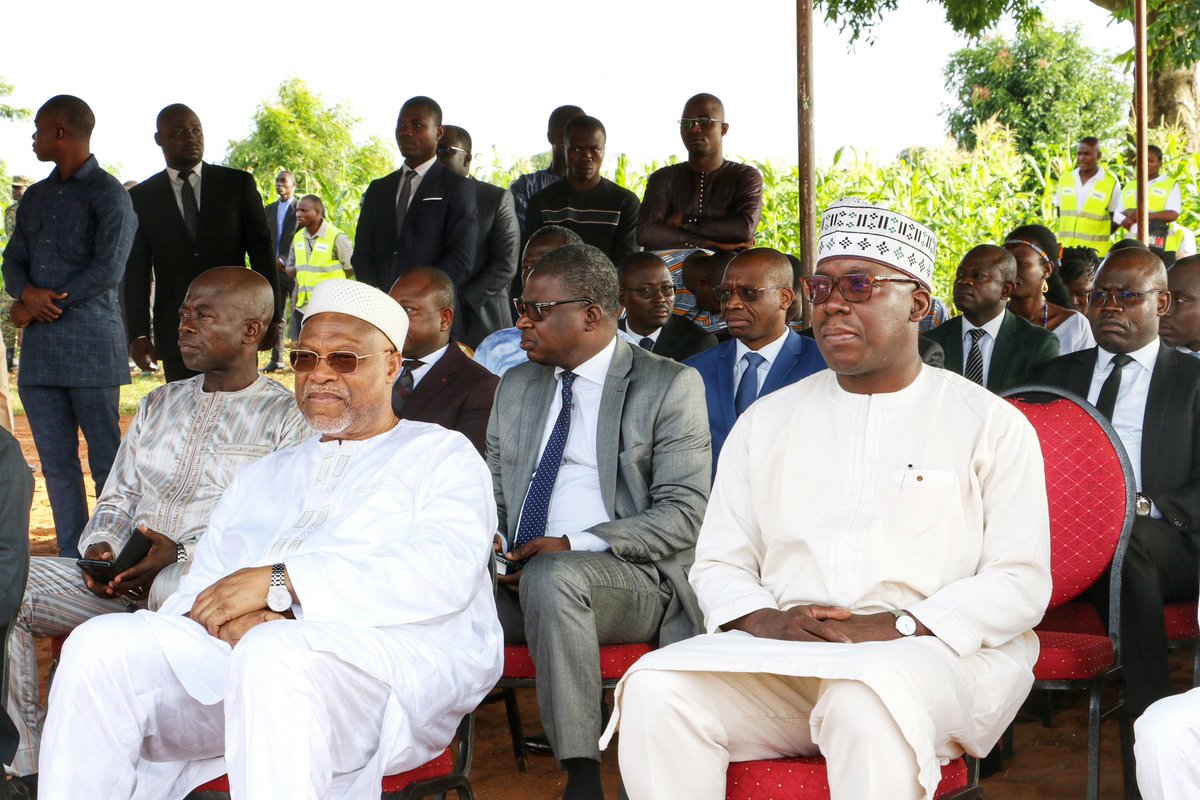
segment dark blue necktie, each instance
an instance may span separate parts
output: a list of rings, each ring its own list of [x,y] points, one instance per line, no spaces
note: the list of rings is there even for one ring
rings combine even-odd
[[[562,374],[562,405],[533,477],[524,502],[514,546],[514,550],[534,539],[545,535],[551,494],[559,471],[566,442],[569,434],[572,403],[572,384],[577,375],[565,370]]]
[[[652,352],[654,348],[655,343],[653,339],[647,336],[642,338],[639,343],[641,347],[647,350]]]
[[[741,358],[747,365],[743,372],[735,392],[734,401],[736,414],[739,416],[754,402],[758,395],[758,366],[765,362],[765,358],[756,352],[748,352]]]

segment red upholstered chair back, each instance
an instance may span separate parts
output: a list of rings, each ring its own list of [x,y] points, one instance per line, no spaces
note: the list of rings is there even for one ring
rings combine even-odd
[[[1027,417],[1037,432],[1043,454],[1050,514],[1052,591],[1050,609],[1074,599],[1094,583],[1115,558],[1117,575],[1134,514],[1134,494],[1132,472],[1122,444],[1107,419],[1099,415],[1084,399],[1063,390],[1046,386],[1026,386],[1007,391],[1003,396]]]

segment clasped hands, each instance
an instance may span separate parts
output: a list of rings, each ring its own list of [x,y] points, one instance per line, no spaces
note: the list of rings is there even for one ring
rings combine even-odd
[[[902,638],[895,626],[895,616],[889,612],[870,614],[855,614],[844,608],[822,605],[799,605],[783,611],[775,609],[761,609],[734,620],[722,627],[728,630],[742,630],[756,637],[792,641],[855,643],[892,640]],[[924,627],[918,624],[919,633],[925,631]]]
[[[198,595],[188,616],[204,627],[209,633],[234,647],[246,633],[259,624],[276,620],[294,618],[290,610],[281,614],[267,608],[266,599],[270,586],[272,566],[262,566],[238,570],[212,584]]]

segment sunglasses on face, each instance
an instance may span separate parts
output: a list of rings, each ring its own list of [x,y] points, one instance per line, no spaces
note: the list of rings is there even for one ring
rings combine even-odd
[[[689,129],[694,126],[698,126],[704,130],[715,124],[720,124],[724,121],[706,117],[698,117],[694,118],[683,118],[677,121],[682,129]]]
[[[359,355],[353,352],[345,351],[337,351],[322,355],[312,351],[304,350],[292,350],[289,354],[289,359],[294,371],[298,373],[307,373],[315,370],[320,360],[325,360],[331,370],[336,373],[345,375],[355,373],[361,360],[394,352],[394,350],[389,350],[367,355]]]
[[[724,305],[736,294],[744,303],[752,303],[758,300],[761,293],[768,290],[792,288],[784,285],[772,285],[763,287],[751,287],[743,286],[737,287],[719,286],[714,289],[714,293],[719,302]]]
[[[871,297],[874,288],[884,283],[909,283],[919,287],[921,283],[915,279],[890,276],[877,276],[866,274],[848,274],[836,278],[825,275],[806,276],[801,279],[806,299],[815,305],[823,304],[829,300],[835,284],[845,301],[853,303],[867,302]]]
[[[676,294],[676,290],[672,284],[668,284],[660,286],[643,286],[635,288],[629,287],[619,287],[624,291],[630,292],[638,297],[647,300],[653,299],[660,294],[666,298],[671,298]]]
[[[590,298],[577,298],[566,300],[542,302],[527,302],[520,298],[516,298],[512,300],[515,309],[519,316],[525,316],[536,323],[544,318],[544,310],[559,305],[579,303],[591,304],[595,301]]]
[[[1108,298],[1112,298],[1113,303],[1122,308],[1130,308],[1140,303],[1143,296],[1150,294],[1162,293],[1168,290],[1129,291],[1125,290],[1094,290],[1088,292],[1086,296],[1089,307],[1101,308],[1108,304]]]

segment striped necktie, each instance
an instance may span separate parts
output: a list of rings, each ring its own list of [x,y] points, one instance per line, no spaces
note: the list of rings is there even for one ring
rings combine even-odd
[[[967,332],[972,339],[963,375],[968,379],[983,386],[983,360],[979,342],[985,332],[982,328],[974,328]]]

